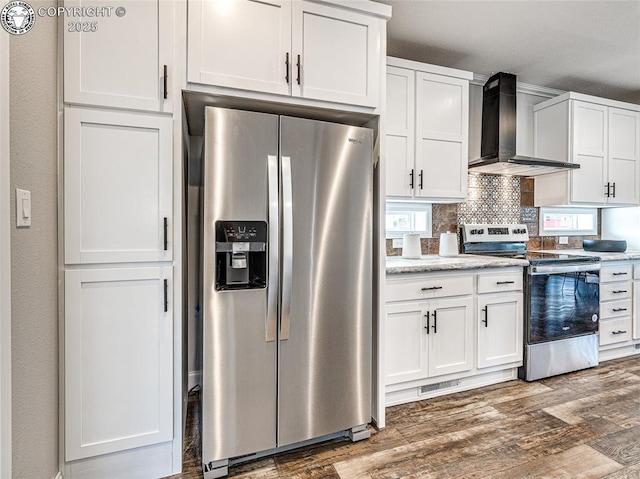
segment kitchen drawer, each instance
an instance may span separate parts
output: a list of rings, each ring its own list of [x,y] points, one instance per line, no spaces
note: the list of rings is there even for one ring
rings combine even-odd
[[[634,263],[633,268],[633,278],[636,279],[640,279],[640,263]]]
[[[601,266],[600,277],[600,283],[615,281],[620,281],[632,279],[633,275],[633,265],[630,263],[623,263],[625,264],[611,265],[607,265]]]
[[[477,293],[491,293],[507,291],[521,291],[523,286],[523,274],[522,269],[517,271],[490,273],[479,273],[477,276]]]
[[[631,340],[631,320],[630,316],[625,318],[615,319],[600,321],[599,325],[600,343],[601,346],[615,343],[628,341]]]
[[[473,293],[473,274],[467,275],[446,276],[432,275],[425,275],[418,278],[387,280],[386,302],[437,298],[451,296],[469,295]]]
[[[632,281],[625,281],[623,282],[601,283],[600,288],[600,301],[618,300],[631,299],[632,293]]]
[[[624,316],[631,316],[632,312],[632,299],[624,300],[602,302],[600,304],[600,318],[605,319]]]

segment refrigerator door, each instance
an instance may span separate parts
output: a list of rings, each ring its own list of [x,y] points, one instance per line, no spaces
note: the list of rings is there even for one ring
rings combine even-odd
[[[372,295],[372,185],[373,180],[372,131],[368,129],[286,117],[281,117],[282,219],[282,298],[279,347],[278,446],[284,446],[370,422]]]
[[[275,447],[276,435],[276,301],[269,310],[269,294],[277,299],[278,279],[277,268],[269,268],[267,288],[250,290],[216,291],[215,225],[217,220],[234,221],[268,221],[268,263],[272,264],[278,253],[277,237],[278,153],[278,116],[208,107],[205,114],[204,189],[203,224],[203,335],[202,434],[202,459],[204,464]]]

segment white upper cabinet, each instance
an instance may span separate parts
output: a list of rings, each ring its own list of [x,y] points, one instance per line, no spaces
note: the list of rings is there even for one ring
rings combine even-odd
[[[640,106],[576,94],[571,92],[534,106],[535,124],[535,156],[580,164],[580,170],[536,177],[535,198],[536,206],[572,204],[609,205],[640,205]]]
[[[387,58],[387,109],[386,158],[387,164],[386,195],[394,199],[409,199],[446,202],[465,201],[467,192],[468,138],[469,108],[469,81],[472,77],[472,73],[392,58]]]
[[[375,8],[373,12],[378,12],[380,6],[367,2],[353,3],[276,0],[255,1],[250,0],[223,1],[219,0],[189,0],[188,58],[188,81],[193,83],[369,107],[379,106],[380,91],[381,61],[380,40],[386,29],[386,19],[377,14],[351,9],[355,4],[359,7]]]
[[[189,3],[188,48],[188,81],[285,95],[290,93],[291,73],[287,67],[292,62],[291,39],[291,5],[289,0],[268,0],[264,1],[244,0],[238,1],[192,0]]]
[[[173,23],[175,2],[170,0],[124,0],[117,3],[117,8],[124,8],[124,15],[118,16],[115,5],[111,7],[109,16],[83,17],[65,17],[64,28],[64,102],[69,103],[163,112],[171,112],[171,100],[168,93],[173,81]],[[105,8],[104,3],[96,0],[65,0],[64,7]]]
[[[65,264],[153,261],[170,261],[172,257],[172,121],[170,117],[151,116],[134,113],[75,108],[65,108],[65,163],[64,167],[65,235]]]

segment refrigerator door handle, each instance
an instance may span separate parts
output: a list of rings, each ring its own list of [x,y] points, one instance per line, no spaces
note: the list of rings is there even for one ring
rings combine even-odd
[[[283,156],[281,168],[282,172],[283,214],[283,223],[282,254],[283,258],[282,265],[282,302],[280,332],[280,340],[289,340],[292,284],[293,252],[293,226],[292,203],[292,185],[291,162],[290,157]]]
[[[278,241],[279,227],[279,195],[278,188],[279,182],[278,161],[278,157],[273,155],[268,155],[267,169],[268,177],[268,277],[266,331],[266,342],[272,342],[276,340],[277,324],[278,289],[279,287],[279,245]]]

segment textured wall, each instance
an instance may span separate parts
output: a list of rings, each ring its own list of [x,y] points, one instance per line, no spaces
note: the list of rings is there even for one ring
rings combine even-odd
[[[25,35],[11,37],[10,79],[11,129],[11,188],[29,189],[32,194],[32,226],[27,229],[15,229],[15,197],[12,193],[11,265],[12,283],[12,383],[13,479],[53,479],[59,470],[58,443],[58,320],[57,275],[57,117],[56,113],[57,57],[57,26],[54,18],[37,17],[35,27]],[[34,9],[42,5],[56,5],[55,2],[31,2]]]

